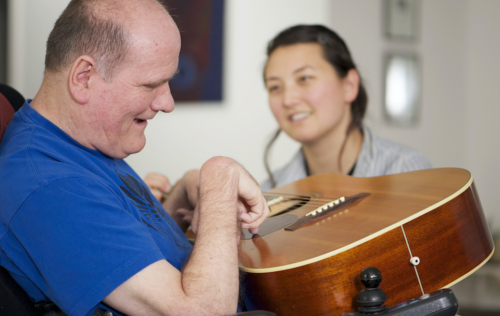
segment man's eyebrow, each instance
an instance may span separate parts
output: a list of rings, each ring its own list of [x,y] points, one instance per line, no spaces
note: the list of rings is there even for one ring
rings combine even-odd
[[[175,76],[178,72],[179,74],[179,69],[177,69],[173,76],[168,78],[161,79],[155,82],[149,83],[143,85],[149,88],[155,88],[160,86],[167,82],[171,81]]]

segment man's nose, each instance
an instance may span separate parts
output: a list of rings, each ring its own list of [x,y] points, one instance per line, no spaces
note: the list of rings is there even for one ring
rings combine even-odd
[[[167,84],[166,82],[165,87],[161,87],[152,103],[151,108],[156,111],[162,111],[168,113],[173,111],[175,106],[175,102],[171,93],[168,83]]]

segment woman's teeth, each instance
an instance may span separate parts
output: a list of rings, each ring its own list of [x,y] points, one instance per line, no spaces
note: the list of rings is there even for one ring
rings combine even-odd
[[[302,119],[306,117],[310,116],[310,112],[302,112],[300,113],[295,114],[291,117],[291,121],[294,121]]]

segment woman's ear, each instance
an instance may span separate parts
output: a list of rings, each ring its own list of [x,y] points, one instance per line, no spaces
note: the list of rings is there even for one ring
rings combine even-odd
[[[95,62],[93,58],[86,55],[84,55],[77,58],[73,64],[70,71],[69,76],[69,89],[72,96],[74,100],[81,104],[85,104],[89,102],[90,96],[90,83],[94,77],[100,75],[95,69]]]
[[[360,79],[359,74],[356,69],[350,69],[347,74],[343,79],[344,96],[344,100],[345,102],[350,104],[351,103],[357,98],[359,90]]]

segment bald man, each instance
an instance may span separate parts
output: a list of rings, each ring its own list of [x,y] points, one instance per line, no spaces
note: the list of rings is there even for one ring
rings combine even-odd
[[[254,233],[269,211],[257,183],[238,163],[226,157],[215,157],[206,162],[199,171],[190,171],[179,181],[164,208],[151,194],[146,185],[122,158],[140,151],[145,145],[144,129],[159,111],[170,112],[175,108],[168,84],[176,72],[181,41],[178,29],[165,8],[156,0],[72,0],[58,19],[48,39],[44,80],[38,93],[17,112],[0,143],[0,262],[35,302],[52,301],[69,315],[92,315],[98,308],[111,311],[117,315],[217,315],[232,314],[237,310],[238,288],[238,269],[237,248],[240,228],[250,228]],[[183,209],[196,210],[192,225],[197,232],[196,244],[193,248],[170,214]]]

